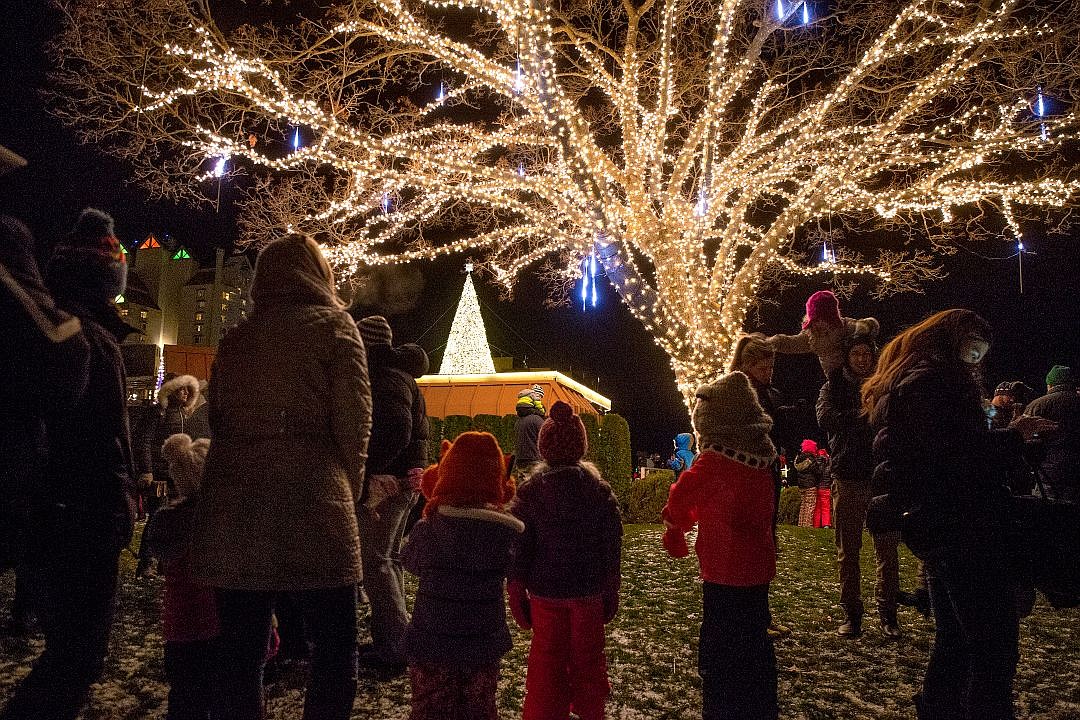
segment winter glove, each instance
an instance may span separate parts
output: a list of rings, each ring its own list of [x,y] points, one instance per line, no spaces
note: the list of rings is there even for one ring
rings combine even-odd
[[[669,555],[675,558],[682,558],[688,556],[689,550],[684,533],[677,528],[669,527],[665,532],[663,536],[663,544]]]
[[[528,630],[532,628],[529,598],[523,582],[519,580],[512,580],[507,583],[507,589],[510,608],[515,621],[520,628]]]

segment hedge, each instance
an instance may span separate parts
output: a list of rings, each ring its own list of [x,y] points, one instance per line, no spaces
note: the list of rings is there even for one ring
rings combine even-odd
[[[632,462],[629,425],[623,417],[613,413],[609,413],[601,417],[584,413],[581,418],[586,430],[589,448],[586,458],[597,466],[605,480],[610,483],[624,510],[628,511]],[[504,452],[514,453],[516,414],[503,416],[481,415],[471,418],[459,415],[449,416],[443,419],[429,418],[431,425],[429,445],[429,462],[437,462],[441,449],[441,439],[453,440],[464,431],[473,430],[489,432],[495,436]]]
[[[636,523],[660,523],[662,510],[667,501],[669,488],[675,482],[675,476],[673,470],[655,470],[648,473],[643,477],[633,480],[629,487],[626,507],[624,517],[627,522]]]
[[[798,524],[799,511],[801,503],[801,495],[798,487],[792,486],[782,489],[780,496],[778,514],[778,523],[783,524],[794,525]]]

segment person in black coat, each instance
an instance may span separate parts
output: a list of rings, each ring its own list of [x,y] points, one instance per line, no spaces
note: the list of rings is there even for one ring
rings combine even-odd
[[[404,580],[400,553],[406,521],[417,496],[420,475],[427,463],[428,424],[424,402],[414,378],[426,372],[427,357],[417,345],[403,351],[392,346],[392,330],[384,317],[375,315],[363,318],[357,324],[367,352],[372,401],[372,428],[365,473],[365,487],[358,513],[364,588],[371,607],[369,623],[373,645],[361,649],[360,662],[387,678],[403,673],[407,665],[398,647],[409,621],[404,595]]]
[[[74,384],[55,382],[57,375],[80,378],[84,376],[89,346],[82,333],[80,320],[57,308],[42,279],[34,255],[34,240],[28,229],[15,218],[0,215],[0,315],[5,318],[5,342],[0,345],[0,375],[6,379],[0,386],[0,477],[0,570],[16,569],[16,583],[9,630],[15,634],[27,633],[34,614],[29,572],[24,560],[24,532],[29,491],[38,485],[47,460],[46,419],[51,409],[68,406],[81,388]]]
[[[828,434],[832,453],[829,470],[831,476],[835,534],[840,586],[840,603],[846,618],[837,631],[841,637],[858,637],[861,633],[861,621],[864,609],[861,593],[861,571],[859,561],[867,512],[871,498],[871,479],[873,472],[873,430],[861,410],[861,383],[874,372],[878,351],[871,335],[857,335],[847,340],[844,366],[832,372],[820,391],[816,407],[819,426]],[[875,597],[883,634],[886,638],[895,639],[901,634],[897,619],[897,594],[899,587],[898,532],[872,534],[876,563]]]
[[[124,290],[127,264],[108,215],[91,209],[83,211],[73,232],[55,249],[46,276],[60,309],[78,318],[89,349],[86,366],[71,366],[51,378],[52,382],[79,389],[69,404],[55,408],[47,421],[48,458],[42,480],[30,495],[27,552],[40,589],[41,620],[46,647],[8,705],[3,718],[75,719],[88,695],[90,686],[101,677],[113,620],[119,553],[131,539],[134,516],[134,474],[126,408],[125,373],[118,342],[133,330],[121,321],[112,300]]]
[[[874,511],[891,508],[901,527],[903,541],[925,562],[935,623],[935,640],[921,691],[915,698],[919,720],[942,718],[976,718],[1012,720],[1012,684],[1018,659],[1019,621],[1015,593],[1018,584],[1008,543],[1008,492],[1001,474],[995,471],[996,458],[1022,451],[1022,438],[1046,426],[1046,422],[1024,416],[1007,431],[990,431],[983,405],[978,368],[990,345],[990,327],[981,317],[968,310],[948,310],[936,314],[900,334],[884,348],[875,372],[863,385],[862,404],[877,432],[873,449],[879,463],[874,471],[872,493],[888,497],[874,500]]]
[[[1043,455],[1038,466],[1048,497],[1080,504],[1080,397],[1077,393],[1077,381],[1070,367],[1057,365],[1053,367],[1046,377],[1047,393],[1031,402],[1026,409],[1027,414],[1055,422],[1058,426],[1057,432],[1043,441]]]

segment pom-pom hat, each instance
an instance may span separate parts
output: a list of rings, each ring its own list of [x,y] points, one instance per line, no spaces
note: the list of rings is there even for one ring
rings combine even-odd
[[[801,328],[806,329],[812,322],[819,321],[832,325],[837,325],[842,323],[838,299],[832,291],[824,290],[813,293],[806,302],[806,315]]]
[[[508,471],[512,461],[512,456],[504,455],[495,437],[489,433],[469,431],[459,435],[455,441],[443,440],[441,458],[438,464],[431,466],[425,471],[421,484],[421,489],[427,499],[423,514],[428,517],[439,505],[459,507],[502,507],[514,494],[514,482]]]
[[[548,417],[540,428],[538,440],[538,450],[542,458],[549,463],[577,463],[585,456],[588,447],[586,431],[581,420],[567,403],[558,400],[552,407]]]

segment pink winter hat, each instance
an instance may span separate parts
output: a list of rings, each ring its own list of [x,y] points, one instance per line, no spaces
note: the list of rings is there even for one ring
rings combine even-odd
[[[814,454],[818,453],[818,448],[817,444],[814,440],[810,439],[804,439],[801,444],[801,451],[805,453]]]
[[[822,321],[834,325],[842,323],[838,300],[833,292],[828,290],[824,290],[813,293],[806,302],[806,316],[802,324],[802,329],[806,329],[812,321]]]

